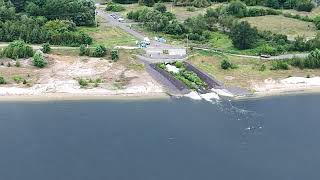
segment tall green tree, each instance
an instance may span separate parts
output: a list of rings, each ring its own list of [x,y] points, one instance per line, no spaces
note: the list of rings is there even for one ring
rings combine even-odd
[[[239,49],[247,49],[253,47],[253,46],[257,41],[258,36],[258,32],[256,28],[252,27],[251,27],[249,23],[245,21],[241,21],[243,22],[238,23],[231,28],[230,35],[230,36],[235,47]]]

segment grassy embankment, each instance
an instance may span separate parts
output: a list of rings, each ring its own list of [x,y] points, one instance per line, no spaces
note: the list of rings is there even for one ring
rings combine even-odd
[[[270,78],[277,79],[281,79],[286,78],[292,76],[297,76],[306,77],[307,75],[311,76],[320,76],[320,70],[315,69],[315,70],[306,69],[302,70],[291,66],[290,65],[289,70],[270,70],[272,66],[272,61],[263,61],[259,59],[255,59],[238,57],[202,51],[194,51],[192,55],[188,61],[195,65],[216,78],[227,86],[233,86],[242,87],[251,90],[252,83],[257,83],[262,82],[266,79]],[[225,70],[221,69],[220,64],[223,59],[226,59],[238,67],[234,69]],[[262,71],[261,67],[264,65],[266,68]]]

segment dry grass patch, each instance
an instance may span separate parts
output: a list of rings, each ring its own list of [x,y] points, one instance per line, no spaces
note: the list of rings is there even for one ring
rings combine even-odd
[[[189,63],[190,62],[211,75],[216,78],[227,86],[233,86],[245,88],[252,91],[252,85],[254,84],[261,83],[270,78],[277,80],[286,78],[290,76],[296,76],[305,77],[309,75],[311,76],[320,76],[320,70],[306,70],[308,69],[303,70],[296,68],[292,67],[288,70],[270,70],[271,66],[271,61],[262,61],[258,59],[245,58],[232,56],[228,56],[216,54],[205,54],[201,53],[197,53],[189,59]],[[225,70],[221,69],[220,64],[225,57],[230,62],[238,66],[239,67],[235,69]],[[263,72],[260,69],[263,64],[267,67]]]
[[[316,28],[314,24],[310,22],[306,22],[299,20],[291,18],[289,18],[279,15],[267,15],[269,16],[251,17],[244,18],[244,20],[248,21],[250,24],[256,27],[260,30],[265,30],[286,35],[291,39],[294,39],[294,37],[301,36],[305,36],[306,38],[310,38],[315,37],[315,36],[317,32]]]

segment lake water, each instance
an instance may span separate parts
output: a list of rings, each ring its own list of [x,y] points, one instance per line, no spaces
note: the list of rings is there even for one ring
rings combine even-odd
[[[255,100],[214,103],[193,101],[185,99],[174,100],[138,101],[129,102],[121,101],[45,102],[0,102],[0,180],[320,180],[320,95],[304,95],[302,96],[278,97]]]

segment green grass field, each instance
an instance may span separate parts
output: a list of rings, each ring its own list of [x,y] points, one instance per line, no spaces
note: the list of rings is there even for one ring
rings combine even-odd
[[[93,45],[101,44],[106,46],[107,47],[121,46],[124,45],[131,46],[135,46],[135,43],[136,39],[132,36],[121,29],[120,28],[102,25],[98,26],[100,27],[79,27],[79,31],[80,30],[87,33],[91,36],[92,36],[94,40]]]

